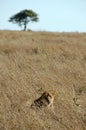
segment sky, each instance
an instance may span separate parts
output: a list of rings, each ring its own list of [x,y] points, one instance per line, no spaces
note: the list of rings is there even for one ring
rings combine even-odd
[[[86,0],[42,0],[44,1],[38,0],[1,0],[0,5],[0,30],[20,30],[24,28],[20,28],[17,24],[15,24],[8,22],[8,19],[15,14],[25,9],[31,9],[37,13],[39,17],[39,22],[35,23],[29,23],[27,28],[32,30],[35,31],[43,31],[60,32],[86,32]]]

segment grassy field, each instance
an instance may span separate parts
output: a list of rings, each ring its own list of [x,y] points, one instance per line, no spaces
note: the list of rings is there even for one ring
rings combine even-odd
[[[0,31],[0,130],[86,130],[86,33],[63,33],[41,32],[34,32],[30,31],[26,32],[21,31]],[[54,103],[54,112],[47,109],[48,108],[36,109],[31,109],[30,105],[31,105],[34,100],[40,96],[42,92],[47,91],[52,90],[56,91],[56,95]]]

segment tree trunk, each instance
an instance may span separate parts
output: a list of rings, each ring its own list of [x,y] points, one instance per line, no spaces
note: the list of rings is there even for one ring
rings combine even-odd
[[[26,31],[27,26],[27,22],[25,20],[24,25],[24,31]]]
[[[26,27],[27,27],[25,22],[24,25],[24,31],[26,31]]]

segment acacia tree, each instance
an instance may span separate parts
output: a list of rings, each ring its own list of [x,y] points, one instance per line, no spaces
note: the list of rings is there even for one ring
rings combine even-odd
[[[9,18],[9,20],[7,21],[14,23],[14,24],[18,24],[20,26],[24,26],[24,30],[25,32],[27,28],[27,24],[30,22],[38,22],[39,18],[38,19],[38,14],[35,12],[31,10],[23,10],[18,13]]]

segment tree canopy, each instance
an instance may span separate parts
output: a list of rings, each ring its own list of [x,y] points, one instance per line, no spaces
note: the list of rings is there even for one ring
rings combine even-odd
[[[28,29],[27,28],[27,24],[30,22],[38,22],[39,18],[38,19],[38,14],[35,12],[31,10],[23,10],[18,13],[9,18],[9,22],[11,22],[15,24],[18,24],[20,26],[24,26],[24,30]]]

